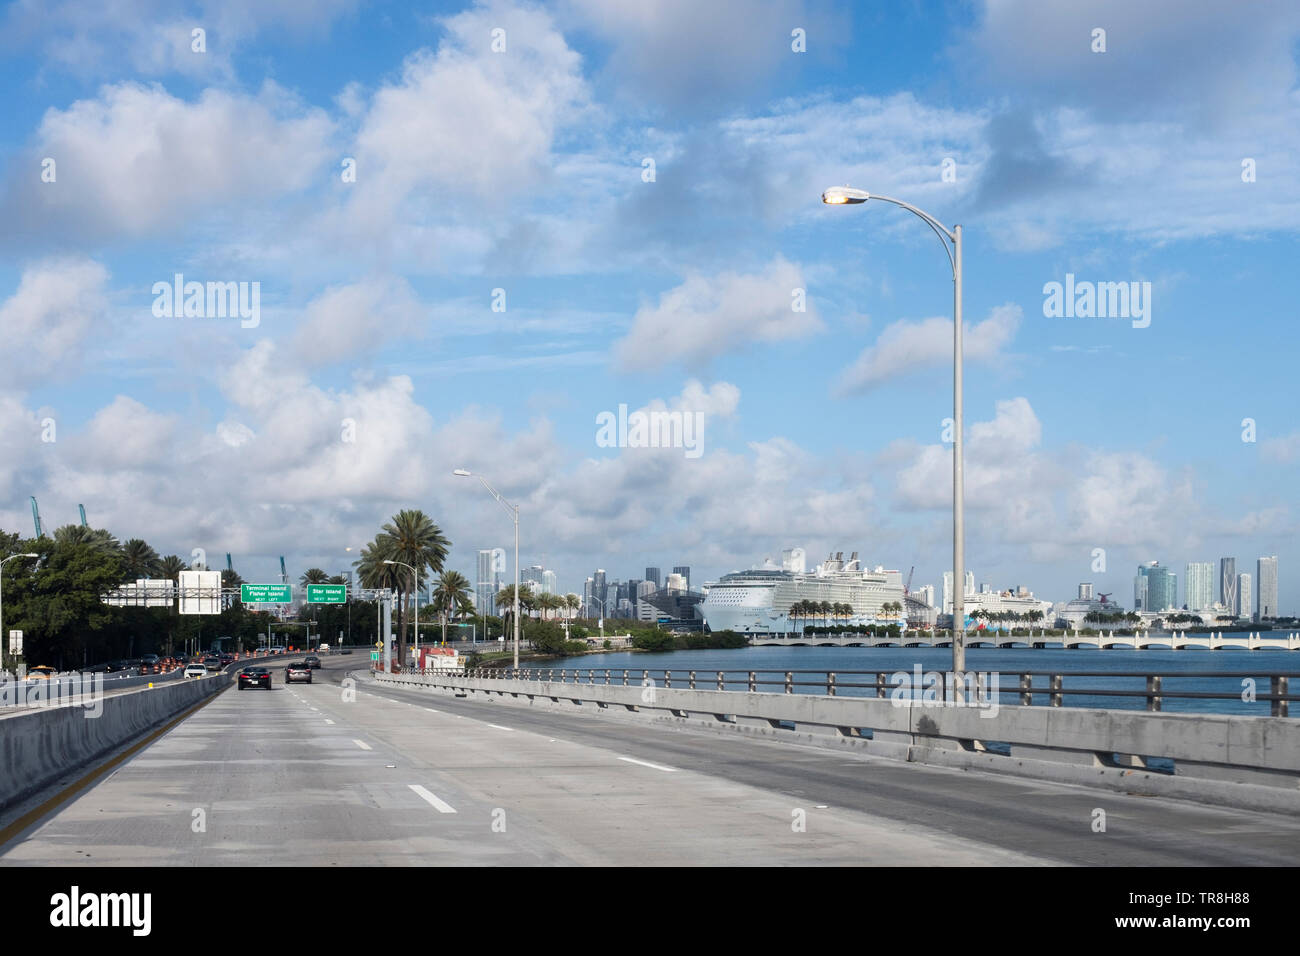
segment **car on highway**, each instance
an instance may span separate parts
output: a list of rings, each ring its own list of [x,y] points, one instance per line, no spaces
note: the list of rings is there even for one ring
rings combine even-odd
[[[347,647],[341,649],[340,653],[344,655],[348,655],[352,654],[352,649]]]
[[[130,671],[131,667],[129,662],[124,660],[112,661],[105,665],[105,672],[110,673]]]
[[[321,662],[319,657],[315,655],[309,655],[304,658],[303,664],[312,669],[320,669],[321,665]]]
[[[285,680],[286,684],[297,682],[301,682],[312,683],[312,674],[310,666],[305,662],[294,662],[286,665],[286,675]]]
[[[202,664],[192,664],[187,665],[183,673],[183,678],[187,679],[194,678],[200,678],[208,676],[208,669]]]
[[[202,658],[202,664],[210,671],[214,672],[220,670],[222,665],[220,659],[215,656],[210,656]]]
[[[331,649],[330,645],[326,643],[323,643],[318,646],[317,650],[322,653],[329,653]]]
[[[241,691],[247,687],[254,687],[261,686],[272,690],[271,672],[263,665],[250,665],[241,670],[238,676],[238,687]]]
[[[49,679],[55,676],[57,672],[53,667],[46,665],[39,665],[29,669],[27,673],[29,678],[34,678]]]
[[[225,666],[235,661],[235,656],[227,652],[223,652],[218,655],[222,665]]]

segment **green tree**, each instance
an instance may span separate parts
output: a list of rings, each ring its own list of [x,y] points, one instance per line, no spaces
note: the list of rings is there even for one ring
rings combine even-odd
[[[451,618],[471,612],[473,607],[470,595],[470,583],[461,572],[452,570],[442,572],[432,593],[432,606],[440,618],[442,626],[442,642],[446,644],[448,622]]]
[[[319,568],[310,568],[301,575],[299,583],[304,588],[308,585],[315,585],[328,583],[330,577],[327,572]]]
[[[124,580],[129,582],[144,578],[156,578],[161,571],[161,560],[155,549],[142,539],[133,538],[126,541],[122,546]]]

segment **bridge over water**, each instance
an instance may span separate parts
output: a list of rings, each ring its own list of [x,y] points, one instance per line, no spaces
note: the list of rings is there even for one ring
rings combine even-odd
[[[1300,633],[1244,632],[1191,633],[1185,632],[1142,632],[1126,635],[1115,632],[1047,634],[1014,634],[985,631],[967,632],[967,647],[1100,649],[1115,648],[1205,649],[1300,650]],[[837,634],[781,634],[755,635],[750,638],[750,646],[853,646],[876,647],[951,647],[951,634],[911,631],[896,637],[848,632]]]

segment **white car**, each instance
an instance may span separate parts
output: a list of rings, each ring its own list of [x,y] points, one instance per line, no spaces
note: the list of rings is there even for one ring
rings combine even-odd
[[[202,664],[190,664],[185,669],[182,677],[186,679],[193,678],[200,678],[208,676],[208,669]]]
[[[330,645],[325,643],[321,643],[317,648],[318,652],[323,653],[330,653]]]

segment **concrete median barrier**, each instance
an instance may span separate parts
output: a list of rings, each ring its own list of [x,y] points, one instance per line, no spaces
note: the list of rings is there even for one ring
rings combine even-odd
[[[170,681],[123,693],[24,709],[20,712],[0,716],[0,809],[10,806],[85,765],[139,737],[230,685],[235,672],[225,671],[202,679]]]

